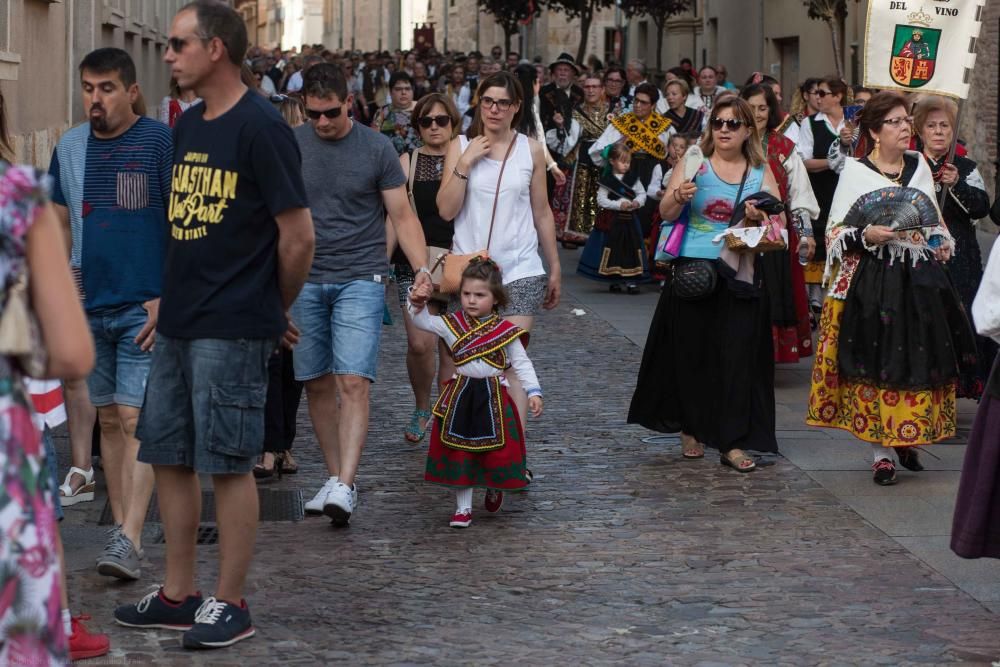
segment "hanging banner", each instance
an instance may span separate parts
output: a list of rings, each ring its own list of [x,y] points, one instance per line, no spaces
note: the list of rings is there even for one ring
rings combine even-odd
[[[872,88],[935,94],[964,99],[969,95],[969,78],[976,59],[975,46],[980,32],[982,12],[987,0],[869,0],[865,42],[865,67],[864,86]]]

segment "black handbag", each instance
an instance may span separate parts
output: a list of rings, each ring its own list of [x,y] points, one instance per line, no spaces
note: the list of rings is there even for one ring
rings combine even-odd
[[[701,259],[697,259],[674,264],[671,286],[674,295],[683,300],[690,301],[698,301],[711,295],[716,289],[718,276],[713,260]]]
[[[716,269],[714,260],[702,259],[692,259],[692,260],[674,264],[673,275],[671,286],[674,295],[683,300],[690,301],[697,301],[708,297],[715,291],[718,279],[718,273]],[[750,166],[748,162],[744,172],[735,201],[739,203],[748,177]],[[730,221],[730,227],[736,222],[735,214]]]

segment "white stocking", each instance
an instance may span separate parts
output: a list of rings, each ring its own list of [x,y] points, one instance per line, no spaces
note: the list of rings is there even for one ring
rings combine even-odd
[[[889,454],[889,449],[880,445],[882,444],[871,443],[873,454],[873,462],[876,463],[880,460],[893,460]]]
[[[467,488],[456,491],[456,507],[457,511],[467,510],[471,510],[473,490],[472,488]]]

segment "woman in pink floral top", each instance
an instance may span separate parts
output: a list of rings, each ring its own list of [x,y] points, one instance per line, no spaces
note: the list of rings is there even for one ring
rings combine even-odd
[[[56,492],[46,468],[40,434],[33,423],[31,402],[23,384],[23,371],[16,358],[0,355],[0,664],[60,665],[68,662],[67,639],[61,616],[60,600],[62,583],[57,545],[54,505]],[[0,303],[6,311],[12,287],[26,272],[30,277],[31,302],[41,328],[41,345],[47,352],[46,376],[66,378],[84,377],[93,365],[93,346],[69,270],[65,244],[58,221],[47,201],[44,179],[32,169],[0,162]]]

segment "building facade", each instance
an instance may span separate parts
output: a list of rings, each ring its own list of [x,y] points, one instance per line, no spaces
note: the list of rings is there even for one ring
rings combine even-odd
[[[114,46],[128,51],[136,63],[139,84],[150,115],[155,115],[158,102],[169,90],[170,73],[162,60],[166,47],[166,38],[173,15],[184,4],[183,0],[0,0],[0,89],[5,97],[8,125],[18,161],[44,166],[48,164],[54,144],[66,129],[86,118],[79,85],[78,64],[87,53],[99,47]]]

